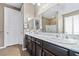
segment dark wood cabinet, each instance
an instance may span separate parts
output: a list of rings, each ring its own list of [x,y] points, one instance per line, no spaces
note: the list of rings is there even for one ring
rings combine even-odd
[[[36,56],[42,56],[42,47],[40,47],[40,46],[36,44]]]
[[[36,56],[42,56],[42,40],[36,38]]]
[[[67,56],[68,54],[68,50],[59,46],[55,45],[45,41],[43,41],[43,48],[47,49],[49,51],[55,55],[58,56]]]
[[[35,52],[35,47],[36,49],[35,43],[36,42],[32,41],[32,52],[31,50],[32,54],[30,55],[35,56],[36,55]]]
[[[72,51],[70,49],[69,54],[71,56],[79,56],[79,53],[78,52]]]
[[[33,38],[29,37],[28,36],[27,43],[27,49],[30,54],[31,54],[32,48],[32,40],[31,39]]]
[[[52,43],[50,43],[46,41],[44,41],[40,39],[27,35],[25,37],[25,44],[27,49],[32,56],[79,56],[79,53],[75,52],[71,50],[60,46]]]
[[[54,54],[45,49],[43,49],[43,56],[56,56]]]
[[[28,44],[28,36],[26,34],[23,42],[24,42],[24,48],[27,48]]]

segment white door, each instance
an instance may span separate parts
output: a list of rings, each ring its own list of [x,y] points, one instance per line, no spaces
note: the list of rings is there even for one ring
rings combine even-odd
[[[5,46],[10,46],[11,45],[18,44],[22,43],[23,37],[23,18],[20,12],[13,9],[12,9],[5,7],[4,10],[4,40]]]

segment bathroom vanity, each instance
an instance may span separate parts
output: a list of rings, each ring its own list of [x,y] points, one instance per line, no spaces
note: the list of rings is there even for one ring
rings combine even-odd
[[[52,36],[44,35],[44,34],[36,34],[36,33],[26,33],[26,35],[25,35],[25,41],[27,42],[25,44],[26,44],[26,47],[30,54],[31,54],[31,56],[79,56],[79,43],[78,43],[79,41],[74,41],[73,43],[72,41],[69,42],[68,40],[67,42],[64,42],[66,39],[63,39],[61,40],[61,39],[57,39],[55,37]],[[27,43],[27,44],[26,44]]]

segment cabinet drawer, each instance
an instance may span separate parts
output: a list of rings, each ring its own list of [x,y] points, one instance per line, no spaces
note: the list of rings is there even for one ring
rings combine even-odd
[[[79,56],[79,53],[75,52],[70,50],[69,53],[70,56]]]
[[[25,35],[25,39],[29,38],[28,37],[28,35]]]
[[[44,49],[43,50],[43,56],[53,56],[55,55],[50,52]]]
[[[36,44],[36,56],[42,56],[42,47]]]
[[[50,43],[44,41],[43,44],[43,48],[47,49],[48,50],[54,54],[58,56],[67,56],[68,54],[68,50],[64,48],[60,47],[56,45],[54,45]]]
[[[36,48],[35,43],[35,42],[32,41],[32,54],[31,52],[32,56],[35,56],[36,55],[35,46]]]
[[[31,40],[33,38],[31,36],[27,36],[29,37],[27,38]]]
[[[36,44],[37,44],[41,46],[42,46],[42,40],[41,40],[37,38],[36,37],[36,42],[35,40]]]
[[[33,36],[31,39],[34,43],[36,40]]]

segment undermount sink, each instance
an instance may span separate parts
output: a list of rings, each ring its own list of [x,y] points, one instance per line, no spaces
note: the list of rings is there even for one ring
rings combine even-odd
[[[72,39],[51,39],[51,40],[59,43],[68,44],[75,44],[79,41],[78,40]]]
[[[43,35],[39,35],[39,36],[43,36],[42,37],[47,39],[48,40],[60,43],[65,44],[77,44],[78,41],[79,43],[79,40],[75,39],[66,38],[62,38],[54,36]]]

